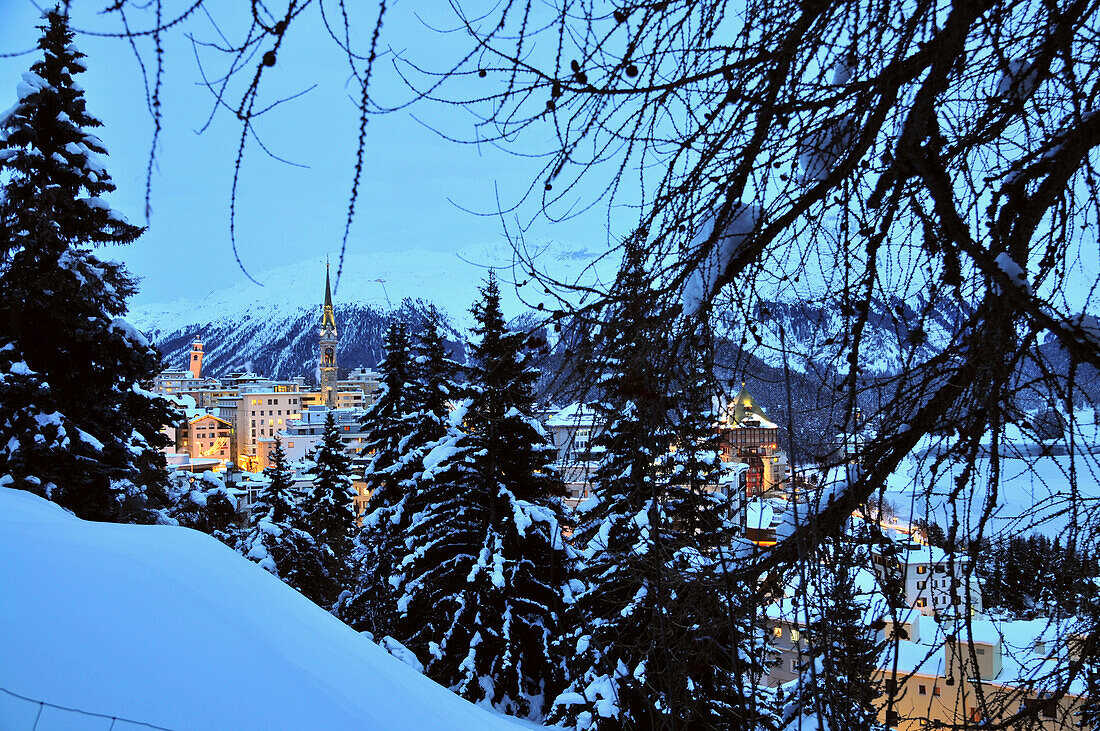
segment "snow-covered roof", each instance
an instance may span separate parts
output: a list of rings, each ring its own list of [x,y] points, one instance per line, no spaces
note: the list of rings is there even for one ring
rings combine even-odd
[[[208,412],[202,412],[192,416],[188,413],[188,423],[192,423],[206,418],[210,418],[225,425],[230,426],[230,422]]]
[[[548,418],[545,423],[547,427],[591,427],[600,422],[598,413],[590,405],[574,402],[563,408]]]

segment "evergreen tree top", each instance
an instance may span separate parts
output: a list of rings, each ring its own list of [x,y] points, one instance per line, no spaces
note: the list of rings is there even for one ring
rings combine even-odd
[[[267,517],[276,524],[282,523],[293,517],[295,510],[291,492],[292,479],[280,437],[276,437],[274,447],[271,453],[271,463],[263,472],[270,479],[270,483],[259,492],[257,504],[253,509],[253,517],[257,520]]]
[[[4,222],[12,235],[4,247],[19,248],[25,235],[37,235],[40,242],[45,238],[36,228],[40,221],[52,221],[59,248],[69,244],[130,243],[144,230],[128,223],[99,197],[115,189],[102,157],[108,153],[101,139],[87,131],[103,124],[87,112],[83,90],[72,78],[85,70],[84,55],[75,47],[67,16],[56,7],[46,13],[39,45],[44,57],[33,64],[17,86],[18,103],[0,117],[0,171],[7,170],[10,177],[4,200],[0,200]]]

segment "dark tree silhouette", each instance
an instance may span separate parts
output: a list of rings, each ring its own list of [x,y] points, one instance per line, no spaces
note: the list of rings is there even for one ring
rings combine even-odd
[[[143,389],[160,368],[159,353],[122,317],[136,284],[120,263],[100,261],[90,250],[96,245],[132,243],[144,229],[129,224],[100,197],[116,189],[104,165],[105,146],[91,131],[102,124],[87,112],[83,91],[73,78],[85,70],[84,55],[76,49],[66,15],[56,9],[46,13],[39,46],[44,57],[33,64],[18,87],[19,102],[0,118],[0,379],[0,484],[26,489],[49,498],[87,519],[156,523],[167,506],[165,461],[158,449],[169,442],[159,429],[170,420],[169,402]]]

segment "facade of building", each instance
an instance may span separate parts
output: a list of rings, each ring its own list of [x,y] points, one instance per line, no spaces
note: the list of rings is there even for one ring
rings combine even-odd
[[[186,392],[202,388],[204,383],[201,379],[193,377],[191,370],[163,370],[153,378],[152,392],[174,396]]]
[[[738,462],[748,465],[749,469],[745,473],[746,494],[750,497],[762,495],[771,490],[784,486],[788,482],[789,472],[786,454],[778,448],[779,434],[777,425],[770,421],[763,409],[743,385],[732,401],[719,407],[717,426],[721,439],[720,456],[724,462]]]
[[[873,567],[881,581],[888,576],[902,579],[906,604],[926,616],[982,611],[982,598],[970,565],[969,557],[961,554],[947,554],[941,548],[917,542],[910,535],[886,533],[897,537],[891,542],[889,552],[877,546],[871,552]]]
[[[593,408],[585,404],[573,403],[555,412],[543,414],[542,422],[549,433],[557,453],[557,461],[562,464],[589,462],[599,457],[593,451],[593,443],[602,426],[602,420]]]
[[[898,731],[918,731],[925,728],[975,727],[983,725],[1051,731],[1083,728],[1078,714],[1084,699],[1085,679],[1079,675],[1060,698],[1047,695],[1065,675],[1056,669],[1080,660],[1081,638],[1072,635],[1073,620],[1062,622],[1045,619],[994,622],[980,617],[947,616],[932,618],[911,607],[880,617],[878,638],[884,648],[872,677],[881,692],[875,703],[879,721]],[[771,649],[767,685],[774,687],[796,680],[805,669],[810,646],[801,624],[790,619],[804,614],[785,599],[779,611],[769,610],[768,638]],[[1030,714],[1028,724],[1011,721],[1011,717],[1022,712]]]
[[[285,429],[289,422],[300,418],[302,408],[297,383],[290,381],[271,381],[266,384],[254,384],[244,388],[236,400],[235,421],[237,452],[237,464],[243,469],[255,472],[263,469],[259,459],[258,439],[273,437],[276,433]]]
[[[208,413],[204,413],[189,419],[177,432],[177,451],[190,456],[193,460],[202,458],[219,460],[223,465],[231,460],[231,443],[233,430],[230,422]]]

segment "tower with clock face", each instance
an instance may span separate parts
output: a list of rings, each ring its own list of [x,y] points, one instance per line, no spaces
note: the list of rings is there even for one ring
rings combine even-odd
[[[320,356],[319,365],[320,387],[324,403],[330,408],[336,408],[337,376],[337,367],[336,352],[338,341],[338,336],[333,309],[328,265],[326,262],[326,283],[324,307],[319,335],[320,345]]]

